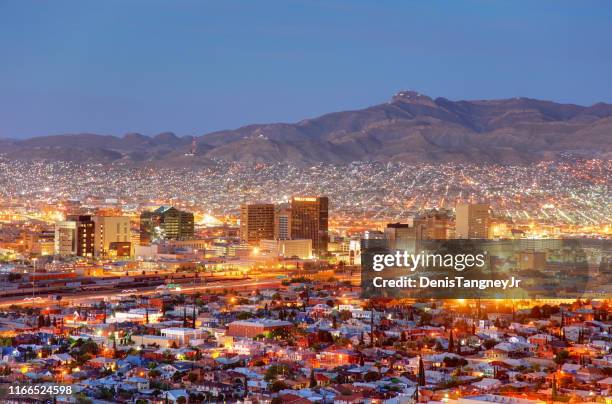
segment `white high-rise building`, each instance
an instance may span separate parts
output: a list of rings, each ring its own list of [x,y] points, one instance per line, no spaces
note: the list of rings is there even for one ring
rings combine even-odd
[[[77,223],[74,221],[59,221],[55,223],[55,235],[54,239],[55,243],[54,250],[54,254],[62,256],[70,256],[76,254],[76,237]]]

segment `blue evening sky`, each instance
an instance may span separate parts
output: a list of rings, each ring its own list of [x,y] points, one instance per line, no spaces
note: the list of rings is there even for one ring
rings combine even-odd
[[[86,132],[121,135],[129,131],[152,135],[166,130],[182,135],[199,134],[253,123],[295,121],[333,111],[359,108],[383,102],[399,89],[414,89],[431,96],[458,99],[501,98],[523,96],[584,104],[612,101],[612,1],[594,1],[492,1],[384,1],[380,0],[240,1],[137,0],[61,1],[0,0],[0,137],[25,137],[50,134]]]

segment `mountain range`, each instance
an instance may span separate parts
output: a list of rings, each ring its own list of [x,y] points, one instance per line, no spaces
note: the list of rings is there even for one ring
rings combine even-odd
[[[10,158],[30,160],[39,159],[81,162],[118,163],[172,167],[207,165],[216,160],[248,162],[282,162],[304,165],[320,162],[331,163],[345,163],[353,161],[399,161],[411,163],[433,163],[456,162],[522,164],[558,158],[565,154],[608,159],[612,157],[612,104],[598,103],[588,107],[527,98],[517,98],[496,100],[454,101],[444,98],[432,98],[413,91],[401,91],[385,103],[358,110],[331,113],[295,123],[256,124],[197,136],[180,137],[168,132],[151,137],[132,132],[121,137],[86,133],[43,136],[20,140],[0,138],[0,153]]]

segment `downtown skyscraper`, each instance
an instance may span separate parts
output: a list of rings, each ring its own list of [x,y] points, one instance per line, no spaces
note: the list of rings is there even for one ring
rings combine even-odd
[[[291,203],[291,239],[311,239],[313,252],[319,258],[327,255],[328,249],[328,231],[329,201],[328,197],[293,197]]]

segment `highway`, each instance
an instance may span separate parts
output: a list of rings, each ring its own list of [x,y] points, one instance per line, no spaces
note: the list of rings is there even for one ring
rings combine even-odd
[[[281,280],[273,278],[266,279],[248,279],[230,280],[226,281],[218,280],[212,282],[197,284],[183,284],[180,291],[169,291],[164,293],[179,294],[192,294],[197,292],[201,292],[226,289],[231,290],[246,290],[264,288],[272,288],[280,286]],[[148,287],[140,287],[134,292],[129,293],[123,292],[124,288],[118,288],[114,290],[92,291],[79,291],[78,287],[73,290],[68,290],[64,293],[58,294],[63,298],[59,302],[62,306],[71,305],[76,305],[95,300],[109,299],[113,297],[123,297],[131,295],[148,296],[162,293],[162,291],[153,286]],[[12,297],[0,299],[0,308],[5,308],[12,305],[18,305],[26,307],[41,307],[57,305],[58,301],[50,299],[46,297],[41,296],[34,300],[27,300],[23,297]]]

